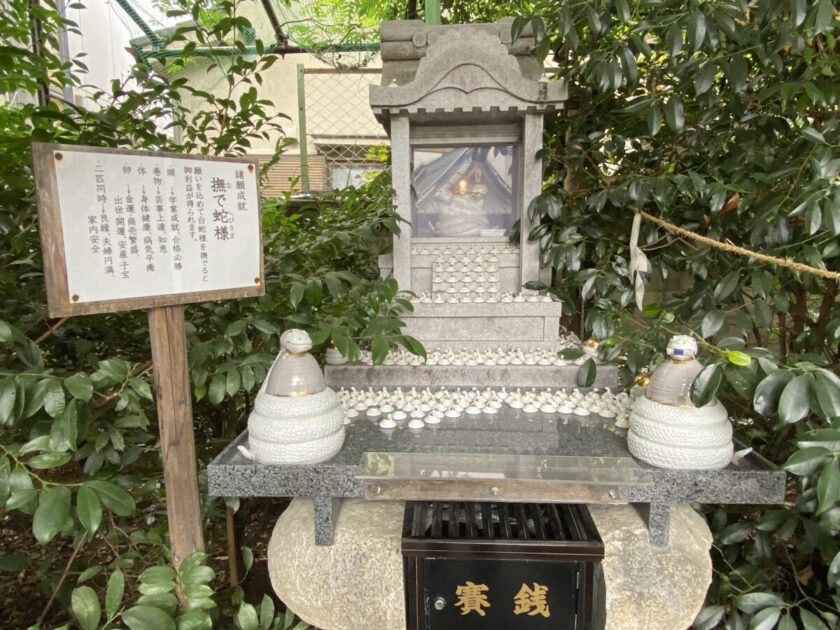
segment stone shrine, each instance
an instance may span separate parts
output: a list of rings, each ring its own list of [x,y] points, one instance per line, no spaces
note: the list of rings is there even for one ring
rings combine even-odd
[[[381,365],[373,365],[369,352],[350,365],[333,351],[328,357],[326,384],[336,390],[347,416],[346,439],[340,451],[326,462],[309,465],[263,465],[248,460],[237,451],[249,437],[244,433],[208,466],[208,484],[212,496],[298,496],[278,521],[269,548],[269,568],[277,595],[306,621],[325,630],[363,627],[398,630],[408,624],[400,538],[404,502],[449,502],[450,515],[472,511],[477,504],[589,505],[603,554],[596,576],[593,616],[579,627],[600,630],[680,630],[689,626],[700,608],[711,576],[709,528],[687,503],[772,503],[784,500],[785,475],[754,452],[719,470],[659,469],[631,457],[625,431],[631,396],[618,390],[616,367],[599,363],[593,388],[577,388],[578,367],[595,352],[560,327],[561,303],[523,287],[530,280],[549,280],[549,271],[540,269],[539,244],[529,240],[528,204],[541,192],[543,118],[562,111],[568,95],[563,81],[543,81],[541,65],[530,54],[535,39],[528,28],[513,42],[511,19],[492,24],[430,26],[414,20],[382,24],[382,85],[370,87],[370,104],[391,137],[394,203],[403,222],[391,255],[380,257],[380,270],[412,294],[413,312],[404,317],[407,333],[421,340],[428,358],[393,351]],[[558,351],[577,348],[589,352],[567,360]],[[439,596],[434,603],[438,611],[452,605]],[[463,524],[451,515],[446,530]],[[540,531],[544,524],[519,521]]]
[[[529,52],[534,43],[530,32],[512,43],[510,20],[494,24],[459,27],[426,26],[418,22],[389,22],[382,25],[383,69],[382,86],[370,86],[370,100],[374,113],[390,134],[395,209],[404,221],[401,233],[394,237],[393,254],[379,260],[383,274],[393,273],[401,289],[420,295],[415,312],[406,318],[407,331],[428,346],[471,347],[514,343],[520,347],[552,347],[558,340],[561,305],[546,297],[520,295],[524,282],[546,278],[550,272],[539,270],[539,243],[527,240],[532,227],[525,210],[542,189],[542,164],[536,153],[542,148],[543,116],[562,109],[568,93],[563,81],[542,82],[542,68]],[[518,242],[511,243],[510,232],[518,224]]]

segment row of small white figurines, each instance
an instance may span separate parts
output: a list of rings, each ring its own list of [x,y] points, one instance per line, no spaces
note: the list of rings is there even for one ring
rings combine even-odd
[[[486,260],[490,262],[495,262],[498,260],[497,255],[502,254],[516,254],[519,249],[515,246],[502,244],[476,248],[471,246],[467,248],[455,246],[436,247],[416,246],[412,247],[411,252],[414,255],[435,255],[441,257],[446,262],[470,262],[472,261],[481,262],[485,260],[482,255],[487,256]]]
[[[416,387],[407,392],[401,388],[359,389],[353,388],[348,389],[342,388],[337,393],[346,415],[345,425],[360,417],[377,422],[382,429],[390,429],[407,420],[409,429],[421,429],[427,425],[438,425],[445,419],[456,419],[462,416],[494,415],[505,405],[528,414],[538,413],[575,415],[582,417],[596,415],[609,419],[616,418],[615,427],[628,428],[632,397],[624,391],[614,395],[609,387],[602,391],[592,390],[583,395],[577,388],[570,391],[549,389],[538,391],[534,389],[523,391],[519,388],[509,391],[505,388],[498,390],[473,388],[468,390],[440,388],[435,391],[428,387],[418,392]]]
[[[439,292],[431,294],[424,292],[411,300],[417,303],[433,303],[437,304],[450,303],[527,303],[541,302],[548,303],[555,301],[549,294],[512,294],[508,292],[499,293],[486,291],[483,293],[478,291],[480,287],[463,293],[448,289],[445,293]]]
[[[445,263],[443,262],[435,262],[432,267],[434,274],[440,274],[444,273],[469,275],[476,274],[498,274],[498,268],[495,262],[488,262],[486,266],[480,262],[472,261],[460,263],[452,262]],[[440,282],[444,280],[436,280]]]
[[[499,273],[475,273],[467,271],[460,274],[451,272],[447,275],[443,274],[439,275],[433,275],[433,283],[437,284],[452,285],[456,288],[462,288],[465,286],[486,285],[493,285],[499,282]]]
[[[392,350],[383,361],[383,365],[411,366],[416,367],[423,365],[432,366],[538,366],[562,366],[583,364],[590,355],[584,347],[585,355],[573,360],[565,359],[558,355],[558,351],[574,348],[581,348],[580,342],[573,338],[563,338],[551,350],[543,349],[477,349],[466,348],[462,349],[429,350],[426,359],[402,349]],[[359,356],[358,362],[365,365],[373,365],[371,351],[362,350]],[[327,362],[331,363],[333,359],[328,353]]]

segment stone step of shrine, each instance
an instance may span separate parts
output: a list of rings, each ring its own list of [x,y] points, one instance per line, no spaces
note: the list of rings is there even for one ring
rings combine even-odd
[[[549,348],[557,345],[560,340],[560,317],[562,313],[562,303],[535,298],[540,301],[477,303],[452,302],[448,303],[432,303],[414,302],[414,311],[400,317],[406,324],[403,332],[416,338],[427,347],[440,346],[470,348],[483,348],[502,345]]]
[[[478,365],[472,366],[412,365],[356,365],[325,366],[326,383],[334,389],[340,388],[395,387],[412,388],[462,387],[521,388],[578,388],[579,365],[516,365],[496,366]],[[596,388],[618,388],[618,372],[615,365],[601,364],[597,366],[595,381],[592,386]]]

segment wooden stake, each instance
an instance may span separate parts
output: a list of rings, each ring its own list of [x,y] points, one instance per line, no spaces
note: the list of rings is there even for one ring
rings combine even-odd
[[[177,567],[191,552],[204,550],[202,520],[197,481],[197,466],[191,402],[191,392],[187,362],[184,307],[177,305],[149,309],[148,314],[161,447],[166,493],[166,503],[173,563]]]

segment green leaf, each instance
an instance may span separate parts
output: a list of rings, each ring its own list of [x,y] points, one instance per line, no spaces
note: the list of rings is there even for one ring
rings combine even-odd
[[[389,351],[390,345],[387,339],[381,336],[378,336],[373,339],[372,346],[372,358],[374,364],[380,364],[387,356]]]
[[[19,572],[27,568],[30,564],[30,560],[26,555],[14,553],[8,554],[0,555],[0,571],[7,572]]]
[[[49,442],[51,450],[58,451],[76,450],[78,434],[78,420],[77,401],[71,401],[60,418],[52,423]]]
[[[816,6],[816,10],[814,28],[814,33],[829,33],[832,31],[834,18],[834,3],[830,0],[818,0]]]
[[[98,529],[101,523],[102,515],[101,503],[98,496],[92,489],[84,485],[79,488],[76,499],[77,509],[77,515],[81,523],[91,538]]]
[[[13,490],[10,496],[5,503],[5,509],[9,511],[27,507],[38,497],[37,492],[33,489]]]
[[[695,78],[694,86],[696,95],[698,96],[708,91],[713,84],[716,70],[714,63],[709,61],[703,64],[703,65]]]
[[[817,471],[830,457],[830,452],[823,447],[816,446],[800,449],[794,452],[782,466],[787,471],[800,476],[807,476]]]
[[[44,409],[51,417],[56,418],[62,415],[65,409],[65,396],[63,388],[59,381],[50,379],[47,384],[44,399]]]
[[[115,384],[122,384],[128,379],[131,369],[131,364],[123,359],[118,359],[114,358],[98,362],[98,372]]]
[[[753,524],[749,522],[745,522],[741,522],[733,523],[722,530],[717,536],[718,541],[723,545],[728,545],[740,543],[744,541],[749,536],[753,529]]]
[[[590,356],[580,367],[577,376],[577,384],[581,387],[591,387],[595,380],[597,369],[594,360]]]
[[[696,10],[690,15],[687,33],[687,41],[692,51],[696,51],[701,47],[705,37],[707,28],[705,16],[700,10]]]
[[[778,620],[781,614],[781,607],[770,607],[760,610],[750,621],[749,630],[770,630],[775,627]]]
[[[827,625],[813,613],[806,609],[800,607],[799,610],[800,616],[805,630],[829,630]]]
[[[100,574],[104,570],[101,565],[95,565],[84,570],[79,576],[77,580],[77,584],[81,584],[87,581]]]
[[[679,53],[683,45],[683,37],[682,30],[679,25],[674,24],[668,28],[666,35],[666,43],[670,56],[673,57]]]
[[[654,104],[650,109],[648,113],[648,120],[647,118],[648,129],[651,136],[656,136],[661,128],[662,122],[662,116],[656,104]]]
[[[812,389],[822,410],[831,418],[840,416],[840,386],[828,378],[821,372],[815,372],[815,377],[811,384]]]
[[[727,350],[726,352],[727,360],[731,363],[735,365],[742,366],[746,367],[751,365],[752,361],[751,357],[745,353],[737,350]]]
[[[797,626],[790,613],[786,612],[782,617],[780,621],[778,626],[778,630],[797,630]]]
[[[125,611],[121,614],[121,619],[130,630],[176,630],[176,626],[174,621],[167,613],[160,609],[148,606],[139,605],[131,608]]]
[[[71,491],[65,486],[51,486],[41,491],[37,508],[34,514],[32,525],[32,531],[37,541],[42,544],[46,544],[62,530],[70,514],[71,504]]]
[[[728,74],[729,80],[735,92],[741,92],[745,89],[746,85],[749,68],[747,63],[743,56],[739,55],[734,55],[732,58],[728,67]]]
[[[297,310],[298,305],[303,301],[303,293],[306,288],[303,284],[299,282],[295,282],[289,292],[289,301],[291,304],[293,309]]]
[[[821,514],[834,505],[840,498],[840,460],[836,459],[832,459],[832,461],[824,466],[817,482],[817,492],[819,507],[817,514]]]
[[[243,567],[246,573],[249,572],[253,565],[254,559],[254,555],[252,549],[246,546],[242,546],[241,549]]]
[[[638,83],[639,77],[639,73],[635,56],[629,48],[625,46],[620,52],[620,59],[624,74],[627,80],[628,87],[633,87]]]
[[[131,378],[128,382],[130,387],[139,395],[147,400],[152,401],[154,400],[150,385],[145,380],[138,378]]]
[[[0,425],[6,425],[11,424],[16,420],[14,414],[16,399],[16,386],[14,377],[7,377],[0,384]]]
[[[738,609],[744,612],[751,614],[768,607],[781,607],[785,605],[783,600],[777,594],[768,592],[753,592],[738,596],[735,600],[735,604]]]
[[[795,377],[784,387],[779,402],[778,412],[781,420],[786,423],[791,423],[799,421],[807,415],[810,407],[809,394],[809,389],[810,383],[813,378],[810,374],[802,374]]]
[[[110,576],[107,583],[105,598],[105,607],[106,615],[109,619],[114,617],[118,611],[123,600],[125,588],[125,576],[118,567]]]
[[[216,373],[213,377],[210,384],[208,398],[210,403],[217,406],[224,398],[226,393],[227,379],[226,375],[223,373]]]
[[[726,610],[723,606],[719,605],[705,606],[695,619],[691,627],[694,630],[713,630],[723,618]]]
[[[701,333],[704,338],[711,337],[721,330],[725,320],[725,314],[719,310],[711,310],[706,313],[701,324]]]
[[[212,621],[207,611],[199,609],[193,609],[177,617],[177,626],[178,630],[212,630],[213,626]]]
[[[225,383],[225,392],[231,397],[235,397],[241,386],[241,378],[238,369],[234,368],[227,371]]]
[[[87,375],[82,373],[78,373],[69,377],[64,380],[64,386],[72,396],[84,402],[89,402],[92,396],[94,389],[93,384]]]
[[[99,627],[99,622],[101,615],[101,607],[95,591],[90,586],[81,586],[74,589],[71,596],[71,608],[74,616],[83,630],[94,630]]]
[[[238,625],[241,630],[260,630],[259,620],[255,608],[250,604],[243,602],[237,612],[236,618]]]
[[[259,617],[262,630],[269,630],[274,619],[275,613],[275,606],[272,598],[267,595],[264,595],[260,605]]]
[[[816,143],[825,145],[827,142],[825,138],[821,132],[811,127],[806,127],[802,129],[802,134],[809,140]]]
[[[829,585],[835,588],[840,588],[840,551],[834,557],[829,567],[827,575],[827,581]]]
[[[666,120],[668,124],[675,132],[679,133],[683,130],[684,124],[684,107],[681,99],[676,96],[671,96],[668,101],[666,107]]]
[[[154,566],[146,569],[140,574],[139,578],[142,584],[148,585],[159,586],[167,591],[173,589],[175,585],[174,582],[176,575],[175,571],[171,567],[165,566]]]
[[[180,581],[184,584],[205,584],[213,580],[215,574],[211,567],[204,565],[198,565],[196,566],[188,567],[187,569],[180,572]]]
[[[723,371],[720,364],[715,363],[707,366],[698,374],[691,386],[691,398],[692,402],[695,406],[700,407],[707,405],[713,400],[722,381]]]
[[[814,446],[820,446],[825,448],[830,451],[840,451],[840,429],[826,428],[822,429],[816,429],[800,434],[796,439],[797,444],[802,448]]]
[[[48,452],[34,457],[26,461],[26,463],[29,467],[40,470],[60,467],[68,462],[72,458],[72,454],[67,452]]]
[[[112,482],[97,480],[93,480],[84,484],[96,492],[103,504],[114,512],[117,516],[129,516],[133,514],[136,508],[134,500],[131,495]]]
[[[0,320],[0,343],[9,343],[13,341],[15,337],[15,333],[10,325],[6,321]]]
[[[753,407],[759,413],[766,416],[771,416],[776,413],[779,396],[791,378],[791,374],[784,370],[779,370],[769,374],[757,385],[753,398]]]
[[[51,381],[51,379],[45,379],[36,383],[27,399],[24,411],[24,418],[29,418],[39,411],[43,406],[46,394],[47,388]]]
[[[725,275],[721,281],[717,283],[714,289],[714,297],[718,300],[724,300],[732,294],[738,286],[740,282],[740,270],[735,270]]]

